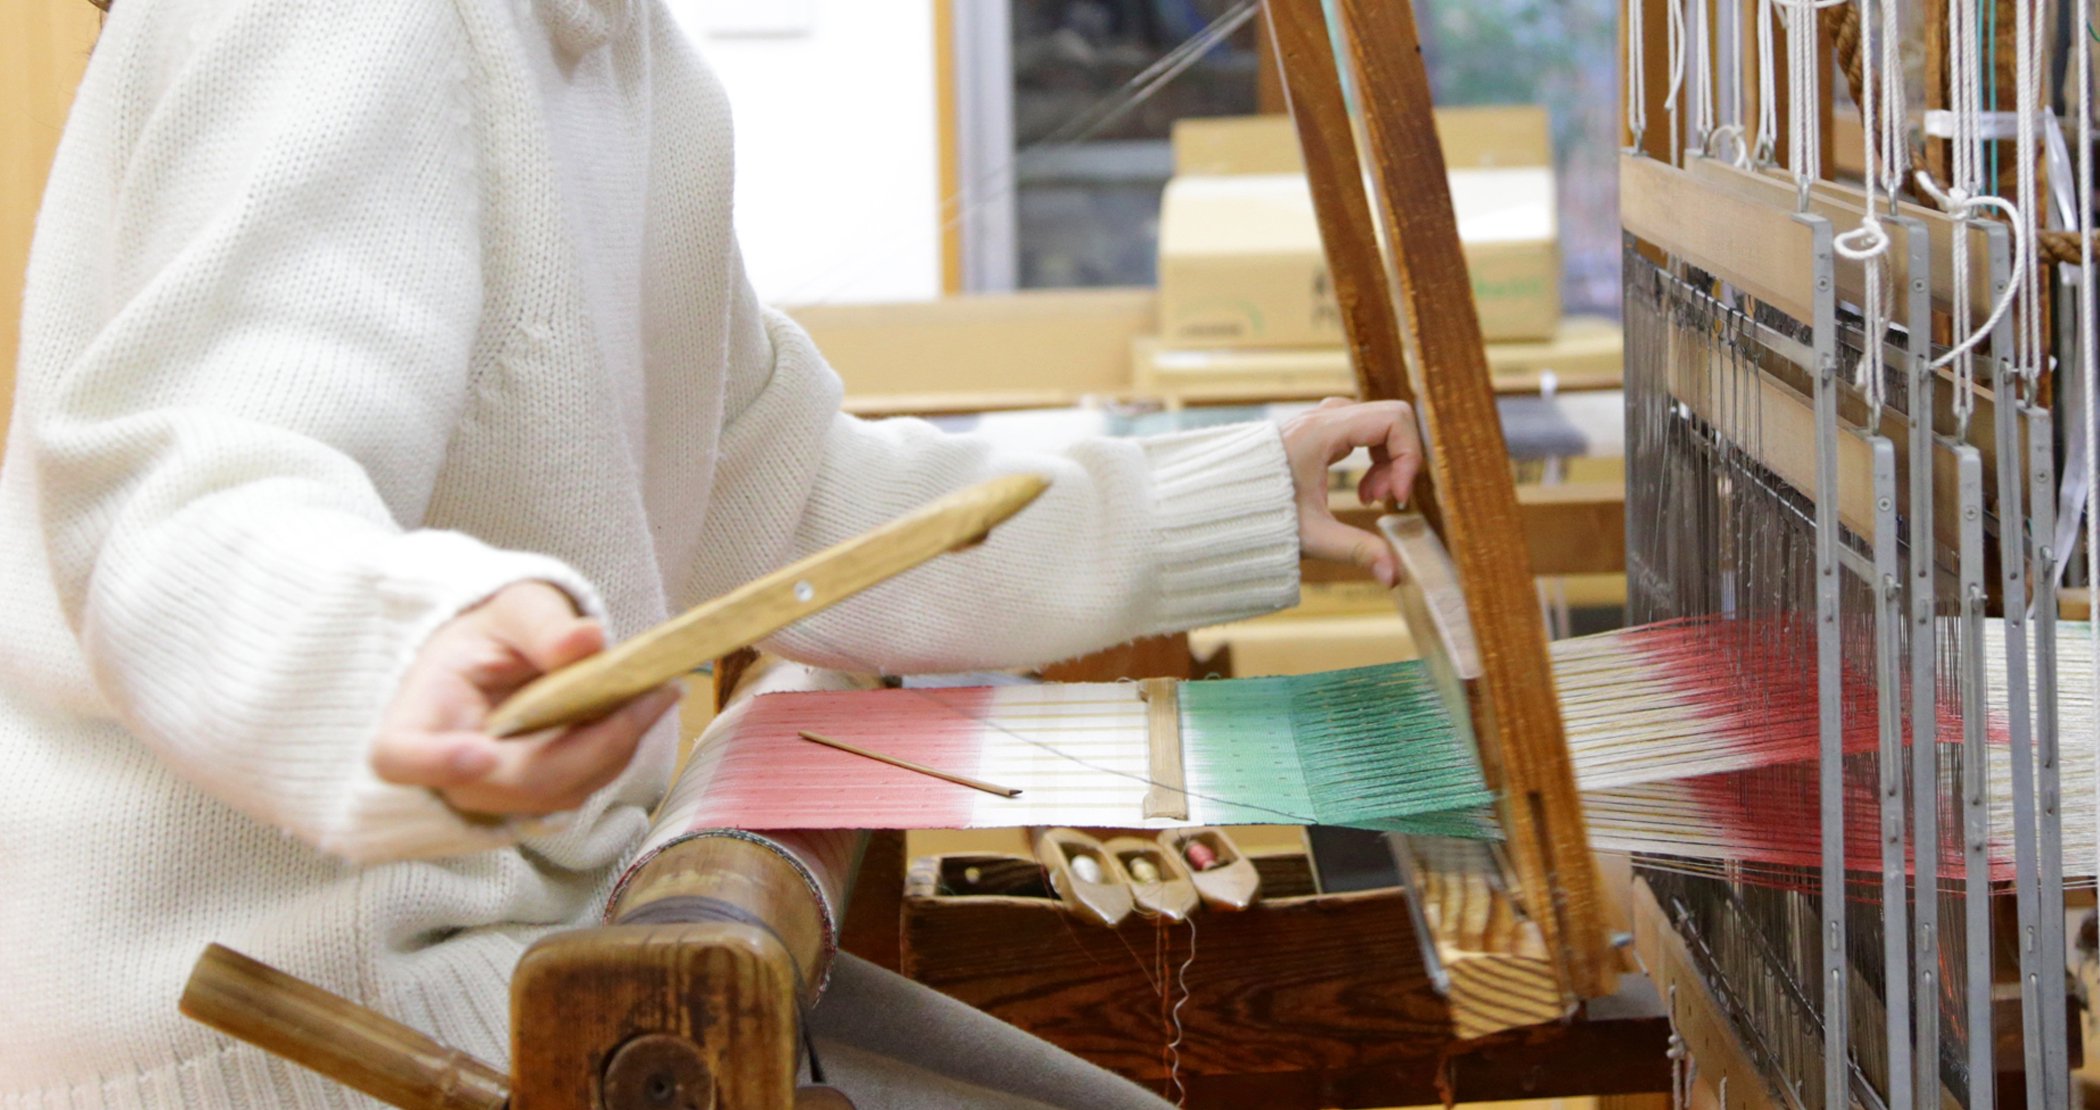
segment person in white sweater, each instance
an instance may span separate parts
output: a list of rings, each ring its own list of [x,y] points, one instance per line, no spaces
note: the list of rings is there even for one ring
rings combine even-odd
[[[15,405],[0,495],[0,1017],[0,1107],[349,1106],[358,1096],[179,1017],[174,1003],[204,944],[221,941],[408,1022],[501,1067],[507,1060],[507,980],[522,949],[549,931],[593,922],[669,780],[676,744],[668,690],[546,741],[498,744],[479,731],[485,710],[524,680],[976,479],[1025,469],[1052,477],[1050,493],[978,549],[930,565],[775,638],[770,648],[810,664],[901,672],[1023,665],[1293,604],[1300,553],[1356,561],[1391,579],[1390,551],[1326,513],[1326,466],[1359,444],[1389,452],[1361,492],[1403,498],[1420,458],[1411,415],[1399,406],[1330,404],[1284,428],[1247,426],[1022,455],[912,421],[860,422],[839,414],[840,384],[800,329],[754,300],[731,233],[730,115],[721,89],[654,0],[117,0],[65,131],[31,252]],[[834,1079],[865,1105],[1148,1105],[1151,1096],[975,1013],[849,960],[811,1020]]]

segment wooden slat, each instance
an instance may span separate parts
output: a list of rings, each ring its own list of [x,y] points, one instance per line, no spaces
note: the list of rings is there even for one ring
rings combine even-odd
[[[1643,159],[1622,159],[1621,214],[1626,230],[1731,283],[1798,319],[1807,320],[1813,312],[1804,293],[1811,264],[1804,228],[1791,216],[1792,185],[1703,160],[1684,171]],[[1951,296],[1951,238],[1957,226],[1947,218],[1906,205],[1911,214],[1924,213],[1933,244],[1935,296]],[[1857,221],[1857,191],[1849,187],[1825,182],[1813,191],[1813,207],[1842,229]],[[1995,399],[1988,387],[1977,386],[1969,439],[1989,458],[1995,442],[1991,416]],[[1978,322],[1988,315],[1987,276],[1982,274],[1988,249],[1981,232],[1971,231],[1972,266],[1978,271],[1971,290]],[[1952,435],[1956,427],[1951,405],[1952,372],[1942,369],[1935,395],[1934,426],[1941,435]],[[1706,218],[1738,225],[1723,232],[1679,225],[1679,218],[1691,213],[1712,213]],[[1857,400],[1856,391],[1843,382],[1841,406]],[[1901,254],[1902,234],[1892,226],[1893,254]],[[1810,387],[1804,371],[1796,389],[1805,395]],[[1841,295],[1848,266],[1838,267]]]
[[[1622,156],[1620,160],[1620,216],[1625,230],[1666,251],[1688,259],[1767,304],[1801,321],[1813,318],[1807,275],[1812,274],[1813,257],[1810,230],[1789,213],[1762,202],[1743,198],[1649,157]]]
[[[1518,917],[1510,901],[1483,873],[1422,871],[1421,898],[1449,983],[1447,995],[1456,1039],[1474,1041],[1508,1029],[1549,1024],[1564,1019],[1569,1009],[1534,922]]]
[[[1807,280],[1811,265],[1804,229],[1779,202],[1792,203],[1792,184],[1703,160],[1684,171],[1636,158],[1622,160],[1622,215],[1629,231],[1799,318],[1808,319]],[[1813,416],[1806,370],[1760,370],[1754,395],[1724,378],[1725,370],[1709,363],[1701,374],[1695,358],[1669,357],[1670,393],[1722,429],[1756,429],[1738,440],[1757,461],[1805,496],[1814,497]],[[1841,432],[1839,439],[1839,513],[1845,525],[1861,535],[1872,535],[1870,450],[1859,436]],[[1951,241],[1956,233],[1973,234],[1978,276],[1986,249],[1981,236],[1938,214],[1924,213],[1933,242],[1935,291],[1951,295]],[[1934,470],[1937,536],[1951,547],[1958,539],[1957,495],[1952,453],[1941,449]],[[1968,437],[1984,455],[1986,495],[1995,498],[1993,396],[1979,387]],[[1812,207],[1842,227],[1858,218],[1848,187],[1825,183],[1812,193]],[[1950,374],[1943,371],[1932,424],[1944,436],[1955,432]],[[1908,485],[1907,429],[1892,413],[1882,429],[1896,445],[1899,489]],[[1840,384],[1840,417],[1855,428],[1866,420],[1865,403],[1849,384]],[[1696,211],[1730,227],[1683,226],[1681,216]],[[1861,280],[1857,267],[1838,267],[1841,295],[1849,272],[1855,286]],[[1975,290],[1978,318],[1988,313],[1984,290]],[[1892,251],[1901,255],[1901,232],[1892,227],[1897,244]]]
[[[1143,816],[1149,819],[1159,817],[1185,821],[1189,814],[1186,786],[1177,681],[1169,678],[1149,678],[1141,681],[1140,690],[1148,709],[1149,775],[1152,783],[1143,801]]]
[[[1607,992],[1615,985],[1597,885],[1550,670],[1542,617],[1532,585],[1522,527],[1431,111],[1432,99],[1409,0],[1340,0],[1348,73],[1360,111],[1357,149],[1369,167],[1370,201],[1396,287],[1411,375],[1435,449],[1429,462],[1444,513],[1443,532],[1467,598],[1483,662],[1482,713],[1475,714],[1483,754],[1503,798],[1503,821],[1523,897],[1574,992],[1588,997]]]
[[[1669,1009],[1672,1026],[1697,1064],[1701,1091],[1713,1092],[1723,1080],[1728,1083],[1728,1107],[1752,1110],[1783,1105],[1772,1093],[1736,1036],[1722,1009],[1698,972],[1685,945],[1646,883],[1637,881],[1632,886],[1634,945],[1643,965]],[[1702,1099],[1697,1105],[1714,1105]]]
[[[1924,222],[1931,245],[1932,284],[1934,301],[1941,307],[1950,307],[1957,283],[1953,270],[1953,248],[1956,235],[1968,235],[1971,264],[1968,282],[1974,319],[1978,324],[1988,316],[1991,305],[1985,234],[1933,209],[1906,202],[1899,205],[1898,214]],[[1714,159],[1697,158],[1687,161],[1685,175],[1737,198],[1762,203],[1784,215],[1792,210],[1797,196],[1793,183],[1770,172],[1753,172]],[[1858,225],[1865,209],[1865,195],[1857,187],[1835,182],[1819,182],[1810,192],[1810,211],[1830,220],[1840,233]],[[1838,258],[1836,272],[1839,295],[1858,303],[1866,297],[1862,265]],[[1907,234],[1899,225],[1885,223],[1891,242],[1888,258],[1907,259]]]
[[[1341,1068],[1404,1061],[1425,1065],[1450,1035],[1446,1009],[1426,978],[1404,893],[1391,889],[1340,895],[1270,898],[1237,913],[1199,912],[1198,958],[1188,974],[1181,1067],[1189,1075]],[[1148,979],[1150,963],[1132,960],[1131,950],[1149,953],[1160,940],[1158,922],[1132,917],[1113,930],[1087,924],[1041,897],[943,895],[933,863],[915,864],[904,904],[904,973],[914,979],[1132,1078],[1155,1083],[1166,1075],[1160,1047],[1173,1036]],[[1166,938],[1174,965],[1187,956],[1187,929],[1175,928]]]

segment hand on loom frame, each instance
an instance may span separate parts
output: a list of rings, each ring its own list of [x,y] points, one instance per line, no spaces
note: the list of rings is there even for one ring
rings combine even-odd
[[[1360,447],[1370,448],[1373,463],[1357,487],[1359,497],[1366,505],[1383,502],[1390,506],[1405,503],[1425,460],[1414,411],[1408,403],[1399,401],[1357,402],[1334,396],[1285,423],[1281,433],[1291,473],[1298,512],[1301,549],[1305,557],[1347,563],[1369,570],[1388,589],[1397,583],[1397,560],[1388,542],[1373,533],[1343,524],[1333,516],[1328,497],[1328,469]]]

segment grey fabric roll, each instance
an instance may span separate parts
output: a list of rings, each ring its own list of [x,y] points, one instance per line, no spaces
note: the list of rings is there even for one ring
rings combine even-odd
[[[853,1099],[858,1110],[959,1110],[966,1107],[993,1110],[1162,1110],[1170,1105],[1147,1091],[1019,1029],[902,977],[842,952],[834,965],[830,987],[810,1018],[810,1027],[827,1082]]]

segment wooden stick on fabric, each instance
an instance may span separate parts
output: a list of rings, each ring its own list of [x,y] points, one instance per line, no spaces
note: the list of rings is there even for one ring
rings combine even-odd
[[[990,530],[1028,505],[1049,486],[1048,479],[1032,473],[995,478],[949,495],[895,521],[753,581],[619,645],[540,678],[524,687],[492,713],[485,727],[492,736],[507,737],[592,719],[709,661],[749,645],[827,607],[938,556],[980,542]]]
[[[1019,789],[1005,787],[867,749],[803,729],[798,734],[806,740],[903,769],[926,775],[1003,797],[1017,797],[1023,792]]]
[[[1185,820],[1189,817],[1189,802],[1185,779],[1183,743],[1180,726],[1180,710],[1177,680],[1164,678],[1147,678],[1140,683],[1140,695],[1148,704],[1149,771],[1152,784],[1143,800],[1143,817]]]

